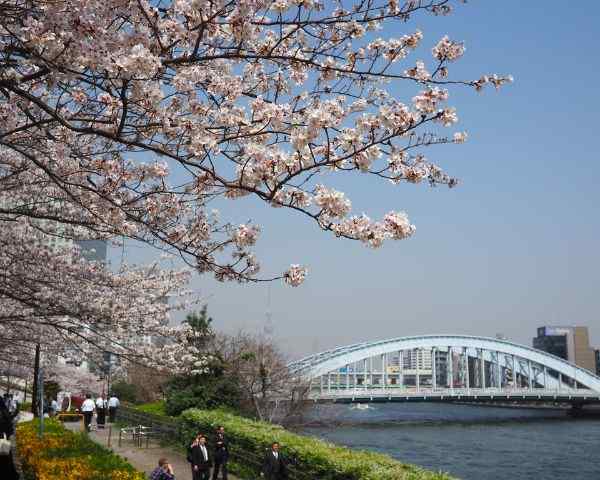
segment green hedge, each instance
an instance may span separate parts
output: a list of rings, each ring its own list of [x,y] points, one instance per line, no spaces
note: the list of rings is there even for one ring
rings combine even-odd
[[[306,436],[298,435],[272,424],[246,419],[221,410],[208,411],[195,409],[190,409],[182,413],[180,417],[183,447],[199,431],[211,435],[217,426],[224,425],[231,446],[232,458],[230,462],[231,471],[243,478],[259,478],[261,463],[266,450],[273,441],[277,441],[281,444],[282,450],[292,461],[291,478],[306,480],[452,480],[447,474],[431,472],[412,465],[403,464],[385,455],[376,453],[351,449]]]

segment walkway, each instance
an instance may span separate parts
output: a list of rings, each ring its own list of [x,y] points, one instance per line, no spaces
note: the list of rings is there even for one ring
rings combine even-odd
[[[134,446],[131,440],[123,440],[121,448],[118,445],[118,429],[115,428],[112,433],[110,449],[124,458],[133,466],[138,470],[144,472],[149,476],[150,472],[156,468],[159,458],[165,457],[173,467],[177,480],[192,480],[191,469],[184,455],[171,448],[158,446],[156,443],[150,443],[149,448],[141,448]],[[90,432],[89,437],[103,446],[108,447],[108,428]],[[236,476],[228,475],[231,480],[239,480]],[[65,426],[70,426],[75,424],[65,423]]]

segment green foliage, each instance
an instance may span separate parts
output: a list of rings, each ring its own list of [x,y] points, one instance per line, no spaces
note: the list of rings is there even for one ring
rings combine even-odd
[[[196,361],[198,366],[192,374],[175,376],[165,384],[164,388],[166,396],[165,412],[170,416],[177,416],[186,409],[193,408],[211,409],[224,406],[238,408],[241,396],[238,383],[230,376],[224,376],[225,364],[218,352],[209,352],[211,343],[215,336],[212,326],[212,319],[208,316],[206,304],[199,312],[192,312],[187,315],[184,323],[188,324],[192,330],[188,338],[189,343],[198,350]]]
[[[111,393],[118,397],[122,401],[133,403],[137,402],[138,395],[137,388],[135,385],[123,381],[119,381],[111,385]]]
[[[56,399],[58,394],[58,393],[61,389],[60,385],[55,381],[45,381],[44,384],[44,396],[48,399]]]
[[[326,480],[451,480],[447,474],[427,471],[416,466],[403,464],[387,456],[376,453],[349,449],[306,436],[298,435],[272,424],[250,420],[219,410],[206,411],[192,409],[181,413],[181,427],[183,434],[182,442],[187,443],[197,431],[212,432],[219,424],[224,426],[232,447],[232,471],[243,478],[258,478],[262,459],[265,451],[274,440],[281,444],[282,450],[293,462],[292,469],[299,472],[298,478]]]
[[[183,323],[188,324],[192,329],[194,333],[194,337],[189,339],[191,344],[195,346],[201,352],[205,351],[209,343],[215,336],[212,326],[213,319],[207,315],[207,305],[204,305],[199,313],[194,311],[187,314]]]
[[[166,402],[162,400],[154,402],[147,403],[136,406],[135,409],[140,411],[154,415],[167,417]]]
[[[169,382],[166,389],[167,393],[167,397],[165,408],[167,415],[172,416],[177,416],[182,412],[190,408],[212,409],[223,406],[235,408],[239,406],[240,393],[237,383],[230,378],[222,375],[214,375],[209,373],[204,375],[184,376],[180,376],[173,379]]]

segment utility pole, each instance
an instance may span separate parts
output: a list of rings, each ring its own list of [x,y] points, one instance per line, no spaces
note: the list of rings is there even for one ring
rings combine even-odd
[[[31,410],[35,417],[38,415],[38,388],[39,378],[40,356],[40,345],[41,344],[37,343],[35,349],[34,372],[34,376],[32,388],[32,403]]]
[[[44,391],[43,372],[43,368],[39,366],[38,373],[38,403],[39,429],[38,435],[41,439],[43,437],[44,429]]]

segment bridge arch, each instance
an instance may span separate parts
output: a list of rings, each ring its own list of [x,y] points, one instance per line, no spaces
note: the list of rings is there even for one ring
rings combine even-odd
[[[504,340],[485,337],[458,335],[427,335],[421,336],[403,337],[344,346],[306,357],[289,365],[290,369],[298,375],[319,382],[318,389],[322,396],[325,389],[330,394],[332,389],[343,394],[347,390],[365,389],[388,392],[395,389],[411,388],[410,378],[405,386],[407,374],[406,351],[411,357],[414,365],[412,390],[422,391],[473,389],[503,391],[527,390],[531,392],[535,391],[588,394],[600,396],[600,377],[585,369],[545,352]],[[421,362],[419,355],[429,361]]]

